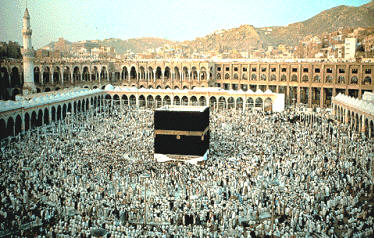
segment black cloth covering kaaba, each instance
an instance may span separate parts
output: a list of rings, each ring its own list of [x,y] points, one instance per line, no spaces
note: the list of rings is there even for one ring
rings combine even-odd
[[[154,141],[154,152],[161,154],[190,155],[203,156],[209,148],[209,142],[210,138],[209,129],[209,107],[177,107],[174,106],[170,107],[165,107],[155,110],[154,117],[155,140]]]

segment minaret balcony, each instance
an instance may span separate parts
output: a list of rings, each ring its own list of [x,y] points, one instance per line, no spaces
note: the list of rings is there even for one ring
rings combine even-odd
[[[22,29],[22,34],[27,36],[31,36],[32,34],[32,30],[30,29]]]

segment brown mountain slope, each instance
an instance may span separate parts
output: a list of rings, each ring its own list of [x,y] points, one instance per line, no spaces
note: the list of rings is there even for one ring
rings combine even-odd
[[[243,25],[239,27],[227,30],[223,30],[214,32],[214,33],[201,38],[196,38],[195,40],[183,42],[185,44],[194,49],[201,50],[207,49],[212,50],[216,50],[225,51],[233,49],[242,50],[249,50],[255,48],[261,47],[261,41],[260,37],[253,26],[249,25]]]
[[[374,3],[373,1],[369,3],[358,7],[339,6],[326,10],[311,18],[305,21],[296,23],[283,27],[272,27],[272,32],[265,34],[264,28],[257,28],[258,32],[264,44],[264,46],[281,44],[294,45],[303,38],[308,35],[316,35],[325,32],[330,32],[338,30],[341,28],[347,28],[366,27],[374,25]]]

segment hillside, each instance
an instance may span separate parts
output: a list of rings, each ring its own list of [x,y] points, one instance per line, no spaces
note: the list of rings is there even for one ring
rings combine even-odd
[[[374,26],[374,1],[358,7],[338,6],[324,11],[307,20],[283,26],[276,26],[257,28],[251,25],[246,24],[239,27],[225,30],[220,30],[206,36],[197,38],[191,41],[175,42],[164,39],[148,37],[128,39],[129,40],[115,39],[108,39],[101,41],[86,41],[93,42],[98,45],[109,46],[114,47],[117,53],[124,53],[129,50],[135,53],[140,53],[149,49],[153,49],[164,46],[166,44],[170,44],[176,47],[181,47],[192,52],[197,51],[205,51],[216,50],[223,52],[230,50],[247,51],[254,49],[265,49],[269,46],[277,46],[280,44],[291,46],[295,46],[303,39],[307,36],[314,35],[319,35],[328,32],[332,32],[348,28],[367,27]],[[57,42],[52,42],[49,45],[53,51]],[[71,42],[65,42],[69,45]]]
[[[261,47],[262,43],[259,35],[256,31],[254,27],[250,25],[243,25],[239,27],[227,30],[223,30],[214,32],[214,33],[201,38],[196,38],[195,40],[183,42],[185,44],[194,49],[200,50],[204,50],[204,49],[225,51],[234,49],[239,50],[249,50]]]
[[[271,45],[285,44],[294,46],[307,35],[317,35],[326,32],[331,32],[339,30],[341,28],[350,28],[374,26],[374,3],[373,1],[369,3],[358,7],[338,6],[324,11],[311,18],[301,22],[295,23],[282,27],[272,27],[270,32],[263,28],[256,29],[265,47]]]
[[[149,37],[145,37],[141,38],[134,38],[126,40],[116,39],[110,39],[104,40],[98,43],[104,46],[109,46],[115,48],[117,53],[123,53],[127,51],[128,50],[130,50],[135,53],[139,53],[143,52],[148,49],[161,47],[166,44],[170,44],[174,42],[165,39]]]

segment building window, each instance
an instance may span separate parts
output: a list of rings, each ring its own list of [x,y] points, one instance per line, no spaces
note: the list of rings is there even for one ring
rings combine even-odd
[[[281,71],[282,72],[287,72],[287,69],[286,68],[282,68]]]
[[[262,72],[266,72],[266,68],[264,66],[261,70]]]
[[[271,72],[276,72],[276,68],[271,68]]]
[[[309,69],[307,68],[303,68],[303,72],[306,73],[308,73]]]
[[[238,67],[234,67],[234,71],[237,72],[238,71]]]
[[[326,73],[332,73],[333,72],[332,68],[327,68],[326,71]]]
[[[247,68],[245,67],[244,66],[242,70],[244,71],[242,72],[247,72]]]
[[[315,73],[320,73],[320,68],[315,68]]]
[[[225,70],[228,71],[229,71],[229,67],[226,67]]]
[[[352,74],[357,74],[358,73],[358,69],[352,69]]]
[[[365,74],[371,74],[371,69],[365,69]]]
[[[296,68],[292,68],[292,72],[297,72],[299,70]]]
[[[217,67],[217,71],[221,71],[221,67]]]
[[[252,70],[252,72],[256,72],[257,70],[257,68],[253,67]]]
[[[338,71],[340,72],[338,73],[345,73],[345,69],[340,68]]]

